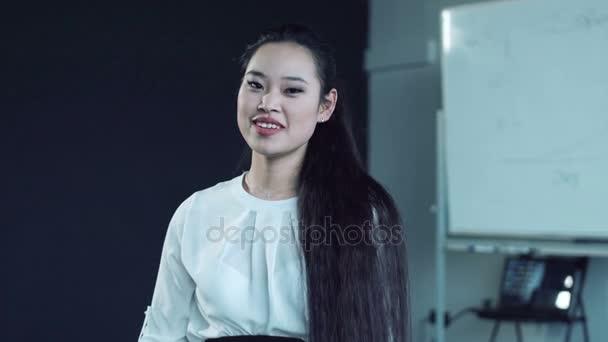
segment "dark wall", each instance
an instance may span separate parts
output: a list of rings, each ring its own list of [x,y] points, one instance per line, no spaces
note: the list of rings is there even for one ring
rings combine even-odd
[[[166,226],[177,205],[193,192],[231,178],[244,145],[236,124],[236,94],[240,75],[235,59],[260,30],[281,22],[307,23],[333,42],[338,52],[339,71],[348,84],[346,91],[353,111],[357,140],[366,161],[367,81],[362,65],[367,36],[367,3],[363,1],[265,1],[202,1],[151,3],[134,7],[81,4],[77,7],[61,6],[57,2],[29,3],[3,11],[8,25],[2,55],[9,60],[3,64],[1,126],[3,235],[0,247],[4,274],[0,302],[0,341],[135,341],[143,322],[144,311],[151,298]]]

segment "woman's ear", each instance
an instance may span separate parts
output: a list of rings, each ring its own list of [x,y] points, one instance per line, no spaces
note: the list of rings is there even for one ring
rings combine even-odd
[[[329,93],[325,95],[320,104],[319,109],[317,121],[320,122],[324,122],[328,120],[334,112],[338,99],[338,93],[336,89],[332,88]]]

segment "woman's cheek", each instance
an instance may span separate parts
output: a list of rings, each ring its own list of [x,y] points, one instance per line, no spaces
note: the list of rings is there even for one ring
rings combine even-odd
[[[308,118],[303,118],[298,122],[297,127],[299,128],[299,132],[298,133],[303,139],[307,140],[313,135],[316,125],[316,121],[312,120]]]

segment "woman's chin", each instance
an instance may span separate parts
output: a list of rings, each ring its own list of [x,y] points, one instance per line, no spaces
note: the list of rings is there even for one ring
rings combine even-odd
[[[253,148],[252,150],[259,155],[271,158],[279,156],[283,154],[283,151],[275,149],[267,148],[261,148],[257,147],[259,148]]]
[[[252,151],[262,156],[269,158],[275,158],[280,157],[288,153],[289,153],[289,149],[285,148],[285,146],[280,146],[277,144],[270,144],[267,142],[258,142],[250,145]]]

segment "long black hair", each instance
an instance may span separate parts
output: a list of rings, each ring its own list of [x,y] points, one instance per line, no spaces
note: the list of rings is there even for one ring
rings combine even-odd
[[[318,124],[308,143],[298,180],[298,217],[301,230],[300,240],[305,262],[310,342],[367,342],[410,341],[409,292],[404,228],[402,220],[391,195],[367,173],[356,147],[350,119],[340,96],[330,120]],[[248,46],[240,59],[243,74],[258,48],[267,43],[292,42],[308,49],[314,58],[318,78],[321,84],[320,102],[333,87],[339,90],[337,83],[336,61],[332,49],[307,27],[290,24],[267,30],[252,44]],[[250,156],[250,149],[246,148],[245,158]],[[241,166],[247,161],[242,158]]]

